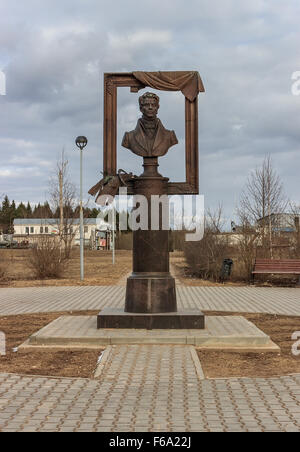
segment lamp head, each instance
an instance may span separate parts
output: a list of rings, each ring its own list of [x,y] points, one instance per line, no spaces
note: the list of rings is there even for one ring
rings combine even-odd
[[[87,138],[84,136],[80,136],[76,138],[75,142],[77,147],[81,149],[82,150],[85,146],[86,148],[86,146],[88,142]]]

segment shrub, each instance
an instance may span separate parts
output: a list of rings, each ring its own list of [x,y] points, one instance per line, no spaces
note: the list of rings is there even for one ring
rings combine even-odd
[[[63,270],[68,260],[62,250],[59,243],[55,237],[47,236],[41,238],[35,247],[31,250],[29,259],[29,263],[36,277],[40,279],[51,278],[58,278],[62,277]]]
[[[189,267],[192,274],[203,279],[210,279],[215,281],[219,280],[223,261],[224,259],[229,257],[229,248],[227,238],[217,234],[207,229],[202,240],[198,242],[186,242],[184,246],[184,251],[187,264]]]

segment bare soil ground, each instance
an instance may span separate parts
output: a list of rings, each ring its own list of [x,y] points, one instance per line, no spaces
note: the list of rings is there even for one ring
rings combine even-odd
[[[116,250],[115,265],[112,264],[112,251],[101,251],[85,250],[85,277],[84,282],[80,281],[80,272],[79,249],[75,248],[61,278],[57,279],[50,279],[38,280],[33,276],[33,272],[28,264],[30,250],[4,249],[0,249],[0,286],[11,287],[59,286],[82,285],[123,285],[132,269],[132,251],[128,250]],[[180,285],[189,286],[231,286],[236,287],[248,285],[247,283],[238,281],[237,282],[229,280],[221,283],[200,279],[191,275],[184,256],[184,252],[176,251],[169,254],[170,258],[171,270]],[[285,277],[281,275],[268,275],[264,277],[256,276],[256,285],[272,287],[272,285],[290,287],[294,287],[298,280],[297,278]]]
[[[72,253],[71,258],[65,269],[64,273],[60,279],[52,279],[36,280],[28,264],[28,259],[30,250],[15,250],[17,249],[6,250],[0,249],[0,263],[5,269],[6,276],[0,282],[0,286],[11,287],[63,286],[78,285],[112,285],[119,284],[124,285],[128,274],[132,271],[132,252],[125,250],[116,250],[115,265],[112,264],[112,255],[111,251],[101,251],[85,250],[85,275],[84,282],[80,281],[79,249],[75,249]],[[186,264],[184,256],[182,252],[174,252],[170,254],[171,268],[180,285],[193,286],[222,286],[223,284],[216,283],[188,276],[186,269]],[[241,286],[242,284],[226,282],[227,285]]]
[[[58,313],[34,314],[0,317],[0,331],[4,332],[6,336],[6,356],[0,356],[0,372],[4,372],[31,375],[40,375],[62,377],[74,377],[91,378],[97,366],[97,360],[102,350],[81,350],[51,351],[47,350],[30,352],[20,352],[14,353],[12,349],[19,346],[32,334],[62,315],[95,315],[99,312],[89,311],[90,312],[70,313]]]
[[[14,353],[12,349],[24,342],[29,336],[63,314],[74,315],[97,315],[96,311],[87,311],[87,312],[31,314],[0,317],[0,330],[6,334],[6,356],[0,356],[0,372],[4,372],[34,375],[42,375],[62,377],[73,377],[92,378],[94,373],[101,350],[83,350],[49,351],[51,350],[20,352]],[[274,342],[281,347],[281,354],[269,353],[233,353],[205,351],[198,351],[198,355],[207,378],[254,377],[269,377],[294,373],[300,373],[300,358],[293,355],[291,349],[292,345],[291,336],[294,331],[300,330],[300,318],[284,316],[257,314],[245,314],[239,313],[235,314],[215,312],[206,312],[205,315],[242,315],[271,337]]]
[[[272,341],[276,343],[281,349],[281,354],[273,353],[237,353],[202,351],[198,351],[198,355],[206,377],[211,378],[250,377],[265,377],[280,376],[295,373],[300,373],[300,355],[295,357],[292,353],[292,343],[291,336],[296,331],[300,331],[300,317],[295,317],[260,314],[225,313],[215,312],[205,312],[205,315],[221,315],[225,316],[230,315],[241,315],[250,321],[254,323],[257,327],[270,336]]]
[[[25,287],[48,286],[92,285],[117,285],[120,279],[130,272],[132,265],[131,251],[116,251],[115,265],[112,264],[112,253],[109,251],[101,251],[85,250],[85,277],[84,282],[80,281],[80,271],[79,250],[75,249],[72,253],[71,258],[66,267],[61,279],[50,279],[38,280],[34,279],[32,271],[28,264],[28,257],[31,250],[15,250],[17,249],[6,250],[0,249],[0,264],[6,268],[6,276],[0,285],[7,287]]]

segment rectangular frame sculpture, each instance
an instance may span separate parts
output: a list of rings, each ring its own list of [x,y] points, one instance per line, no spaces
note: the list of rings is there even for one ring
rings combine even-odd
[[[198,96],[199,92],[204,92],[204,88],[199,74],[195,71],[181,71],[161,72],[104,73],[104,113],[103,136],[103,170],[104,176],[109,175],[115,175],[117,172],[117,87],[129,87],[132,92],[136,92],[148,86],[152,88],[167,91],[181,91],[185,97],[185,157],[186,179],[184,182],[168,182],[168,194],[172,195],[177,194],[199,194],[198,157]]]

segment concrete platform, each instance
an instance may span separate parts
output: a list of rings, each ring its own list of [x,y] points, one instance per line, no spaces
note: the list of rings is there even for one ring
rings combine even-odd
[[[24,350],[30,348],[46,347],[91,348],[120,344],[172,344],[193,345],[200,349],[243,351],[280,352],[279,347],[271,341],[269,337],[260,330],[254,324],[239,316],[212,316],[206,318],[206,328],[202,330],[188,329],[173,330],[119,329],[97,329],[97,316],[62,316],[35,333],[23,344],[19,348]]]

